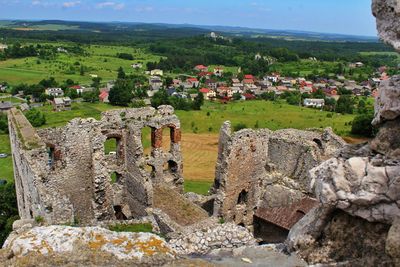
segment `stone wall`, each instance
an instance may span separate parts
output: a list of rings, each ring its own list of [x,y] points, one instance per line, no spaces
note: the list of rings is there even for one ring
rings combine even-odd
[[[213,190],[216,195],[214,206],[214,215],[222,217],[226,220],[249,226],[253,223],[253,216],[257,208],[272,208],[289,205],[300,200],[310,193],[309,188],[308,170],[316,166],[321,162],[335,154],[336,150],[344,145],[344,142],[329,129],[322,131],[303,131],[291,129],[273,132],[267,129],[257,130],[246,129],[232,134],[230,122],[225,122],[221,129],[219,144],[219,152],[216,170],[216,178],[214,183]]]
[[[127,109],[109,111],[102,114],[101,120],[89,119],[74,119],[62,128],[43,129],[36,131],[19,111],[14,110],[10,112],[10,134],[14,164],[16,185],[21,218],[26,219],[42,216],[49,223],[78,222],[84,224],[90,224],[99,221],[116,219],[116,206],[120,217],[130,218],[146,215],[146,208],[152,205],[153,184],[160,183],[180,192],[183,192],[182,159],[180,148],[180,123],[171,106],[160,106],[157,110],[153,108]],[[142,129],[146,127],[151,127],[151,154],[146,156],[142,143]],[[24,121],[26,135],[35,137],[36,144],[30,148],[23,144],[27,137],[21,136],[18,120]],[[162,148],[162,128],[171,129],[171,148],[165,152]],[[116,139],[117,147],[115,153],[105,154],[105,143],[109,138]],[[110,177],[114,172],[117,178],[114,183]],[[146,166],[151,166],[151,172]]]

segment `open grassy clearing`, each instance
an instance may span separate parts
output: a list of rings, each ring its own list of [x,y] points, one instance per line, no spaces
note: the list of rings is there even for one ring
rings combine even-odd
[[[289,105],[283,101],[279,102],[263,101],[245,101],[232,103],[225,105],[215,102],[206,102],[201,111],[176,111],[177,114],[181,121],[181,126],[184,133],[190,132],[195,133],[218,133],[221,126],[224,121],[230,120],[233,125],[240,123],[244,123],[249,128],[256,128],[258,121],[258,128],[267,128],[274,130],[289,128],[299,129],[332,127],[338,135],[345,136],[350,134],[351,126],[349,123],[354,119],[354,115],[344,115],[332,113],[332,118],[327,118],[328,112],[307,108]]]
[[[315,70],[321,72],[326,70],[324,69],[330,69],[335,68],[338,63],[332,62],[319,61],[307,60],[300,60],[296,62],[274,63],[271,67],[271,71],[275,71],[283,73],[299,73],[301,77],[302,76],[305,76],[313,73]]]
[[[400,54],[396,52],[360,52],[360,55],[365,56],[382,55],[396,56],[397,58],[397,62],[400,63]]]
[[[88,55],[74,55],[63,53],[58,53],[56,58],[49,60],[39,59],[36,57],[32,57],[20,59],[11,59],[4,61],[0,61],[0,81],[5,81],[14,84],[25,83],[34,84],[45,78],[53,77],[59,82],[70,79],[83,84],[89,85],[92,79],[91,74],[97,75],[105,81],[115,79],[117,75],[117,69],[122,66],[127,74],[134,73],[143,73],[145,69],[135,70],[131,68],[131,64],[140,62],[145,66],[148,61],[159,61],[160,57],[148,54],[142,49],[133,47],[112,46],[100,45],[84,45],[83,48]],[[134,60],[126,60],[117,58],[117,53],[128,53],[134,55]],[[51,45],[55,47],[66,47],[74,45],[70,43],[44,43],[41,45]],[[84,75],[80,75],[80,69],[82,65],[86,69]]]

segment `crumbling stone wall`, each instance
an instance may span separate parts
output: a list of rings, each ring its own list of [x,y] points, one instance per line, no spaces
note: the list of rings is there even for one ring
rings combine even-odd
[[[319,131],[282,130],[274,132],[267,129],[257,130],[246,129],[232,134],[230,122],[225,122],[220,131],[219,152],[216,170],[216,175],[213,190],[216,195],[214,203],[214,215],[222,217],[226,220],[249,226],[253,225],[253,216],[257,208],[271,208],[289,205],[300,200],[311,193],[308,188],[308,171],[324,160],[334,155],[336,150],[344,145],[344,141],[333,133],[330,129]]]
[[[98,221],[115,219],[117,205],[126,218],[146,215],[146,208],[152,205],[153,184],[161,183],[179,192],[183,192],[182,159],[180,148],[180,123],[171,106],[161,106],[157,109],[149,108],[115,110],[102,113],[102,120],[88,119],[74,119],[62,128],[35,130],[21,113],[15,110],[10,112],[10,133],[14,163],[17,192],[21,218],[26,219],[42,215],[48,223],[75,222],[86,224]],[[39,144],[28,150],[22,143],[24,136],[19,135],[19,125],[13,122],[17,119],[22,120]],[[144,127],[151,127],[151,154],[146,157],[143,152],[142,131]],[[162,150],[162,128],[171,128],[171,146],[168,152]],[[117,139],[117,154],[105,154],[105,141],[110,138]],[[112,184],[111,173],[117,173],[117,181]],[[146,165],[152,166],[152,172],[146,171]]]

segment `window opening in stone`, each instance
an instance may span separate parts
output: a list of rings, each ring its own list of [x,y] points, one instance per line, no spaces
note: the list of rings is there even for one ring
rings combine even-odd
[[[111,183],[113,184],[119,182],[121,178],[121,175],[115,172],[114,171],[111,175]]]
[[[168,170],[172,173],[176,173],[178,170],[178,166],[176,162],[172,160],[169,160],[168,163]]]
[[[111,137],[107,139],[104,144],[104,149],[105,155],[112,155],[116,157],[114,158],[119,158],[120,154],[120,150],[119,143],[120,139],[115,137]]]
[[[238,198],[237,204],[246,204],[247,202],[248,193],[244,190],[242,190],[239,195]]]
[[[54,155],[56,154],[54,153],[55,149],[54,146],[52,146],[48,145],[47,147],[48,159],[48,163],[47,161],[48,166],[52,167],[54,165],[55,157]]]
[[[141,129],[141,141],[144,155],[146,156],[151,154],[152,144],[152,128],[150,127],[145,127]]]
[[[164,152],[169,152],[171,148],[171,135],[172,128],[166,127],[165,126],[162,130],[162,148]]]
[[[119,205],[117,205],[113,207],[115,212],[115,216],[117,220],[127,220],[127,219],[126,215],[122,212],[122,207]]]
[[[324,148],[323,147],[321,140],[320,140],[316,138],[312,140],[317,144],[320,149]]]

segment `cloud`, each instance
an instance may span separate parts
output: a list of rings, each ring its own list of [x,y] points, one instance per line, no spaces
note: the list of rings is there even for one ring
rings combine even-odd
[[[55,4],[50,2],[37,0],[33,0],[31,3],[32,7],[33,6],[48,7],[56,5]]]
[[[71,8],[77,6],[81,4],[81,1],[73,1],[69,2],[65,2],[61,5],[65,8]]]
[[[120,3],[109,1],[107,2],[102,2],[97,4],[96,7],[100,9],[107,8],[111,8],[115,10],[120,10],[124,8],[125,6],[125,4],[124,3]]]

